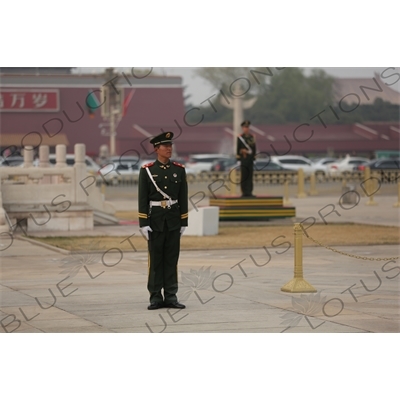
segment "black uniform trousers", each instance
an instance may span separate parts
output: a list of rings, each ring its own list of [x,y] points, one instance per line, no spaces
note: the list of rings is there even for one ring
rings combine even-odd
[[[150,303],[163,303],[163,299],[162,288],[164,288],[164,303],[173,303],[177,301],[178,281],[178,273],[177,268],[180,250],[180,229],[169,231],[165,222],[163,231],[154,231],[150,233],[148,244],[149,260],[148,283],[148,290],[150,293]]]
[[[241,164],[241,180],[240,180],[242,195],[245,196],[251,196],[253,191],[253,161],[249,162],[246,162],[242,161]]]

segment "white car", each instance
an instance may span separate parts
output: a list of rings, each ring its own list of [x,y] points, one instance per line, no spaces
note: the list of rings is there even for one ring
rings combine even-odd
[[[298,171],[299,169],[303,170],[305,176],[310,176],[312,173],[317,171],[316,167],[315,167],[313,162],[309,159],[305,157],[296,155],[287,155],[283,156],[272,156],[270,160],[280,165],[285,169],[294,170]]]
[[[117,184],[122,180],[126,180],[135,179],[139,175],[140,167],[141,163],[139,157],[129,156],[113,156],[108,159],[101,167],[99,173],[101,179],[104,183],[113,185]]]
[[[324,157],[326,158],[322,158],[313,160],[312,159],[315,170],[315,174],[318,175],[327,176],[329,171],[329,165],[337,161],[337,158],[329,157]]]
[[[186,164],[184,160],[179,158],[173,157],[172,159],[171,157],[171,162],[175,161],[185,166],[185,168],[186,174],[188,179],[193,180],[195,177],[197,172],[191,167]],[[141,160],[139,163],[139,171],[142,166],[155,161],[155,159],[148,159],[146,160]]]
[[[331,164],[329,164],[329,170],[328,172],[329,176],[334,177],[349,174],[355,169],[353,168],[367,163],[371,160],[363,157],[358,157],[346,156],[346,157]]]
[[[0,160],[0,167],[10,166],[12,167],[19,166],[23,165],[24,159],[22,156],[10,156],[5,158],[1,157]]]
[[[186,175],[188,179],[194,179],[196,174],[195,170],[186,164],[184,159],[176,158],[171,158],[171,161],[175,161],[185,166]]]
[[[90,157],[86,155],[85,158],[85,162],[87,170],[90,174],[97,175],[99,170],[102,168]],[[66,154],[66,162],[67,166],[73,166],[75,162],[75,155],[73,154]],[[55,166],[56,162],[56,154],[49,154],[49,162],[51,166]],[[33,165],[34,163],[34,167],[39,165],[39,159],[35,159]]]
[[[203,172],[207,172],[211,171],[211,168],[214,162],[221,159],[225,159],[230,160],[231,156],[224,154],[198,154],[191,156],[189,161],[186,165],[187,168],[191,170],[192,173],[197,174]]]

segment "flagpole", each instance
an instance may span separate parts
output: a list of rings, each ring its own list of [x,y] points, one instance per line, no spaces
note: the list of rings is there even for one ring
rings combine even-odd
[[[114,109],[115,108],[111,107],[110,114],[110,154],[111,156],[115,156],[116,154],[115,143],[116,143],[115,124],[115,118]]]
[[[119,75],[115,73],[113,68],[107,68],[105,72],[105,78],[108,85],[103,89],[102,93],[103,97],[102,116],[105,121],[109,121],[110,151],[110,156],[116,156],[116,137],[117,133],[116,131],[121,119],[125,115],[136,89],[132,89],[128,96],[124,99],[124,89],[118,83]]]

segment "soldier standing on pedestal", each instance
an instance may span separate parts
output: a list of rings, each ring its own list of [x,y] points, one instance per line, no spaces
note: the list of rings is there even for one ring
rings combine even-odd
[[[188,189],[185,170],[184,166],[176,162],[171,162],[173,132],[164,132],[150,141],[154,146],[157,156],[157,160],[143,166],[140,170],[138,192],[138,199],[139,205],[138,210],[140,230],[148,241],[149,270],[148,275],[148,289],[150,293],[150,300],[149,311],[164,307],[182,309],[186,307],[177,301],[178,281],[178,274],[177,267],[180,250],[180,238],[188,224]]]
[[[242,197],[255,197],[252,192],[253,192],[253,177],[254,161],[256,157],[256,145],[254,136],[251,134],[249,132],[250,121],[246,120],[241,124],[243,133],[238,136],[237,143],[237,152],[236,156],[239,161],[240,159],[241,171],[241,185]]]

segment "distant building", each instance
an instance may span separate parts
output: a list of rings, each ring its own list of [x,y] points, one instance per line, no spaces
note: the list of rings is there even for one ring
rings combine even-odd
[[[333,85],[334,100],[338,102],[342,101],[344,102],[360,104],[374,104],[375,99],[379,98],[386,102],[397,105],[400,105],[400,93],[394,90],[390,87],[390,83],[383,81],[379,74],[375,73],[374,78],[335,78]]]
[[[75,74],[71,67],[59,68],[0,68],[0,150],[13,146],[20,147],[31,144],[36,148],[41,144],[49,144],[53,153],[55,144],[67,144],[67,153],[73,153],[75,143],[85,143],[88,156],[98,157],[101,146],[110,144],[109,128],[101,115],[100,109],[90,109],[88,100],[89,93],[100,104],[102,91],[106,82],[103,74]],[[198,113],[199,123],[195,126],[186,124],[182,77],[148,76],[142,79],[131,72],[119,77],[118,88],[122,89],[125,112],[117,127],[116,154],[137,153],[141,158],[152,158],[153,149],[148,140],[163,131],[172,130],[175,134],[175,148],[178,156],[184,157],[197,153],[233,153],[235,141],[230,123],[219,123],[205,124],[201,122],[201,110],[192,110]],[[394,123],[370,123],[343,125],[324,125],[320,123],[310,126],[303,124],[263,125],[251,126],[251,130],[255,134],[259,152],[270,155],[287,153],[310,155],[330,153],[337,155],[350,153],[371,154],[377,150],[399,150],[400,126],[398,121]],[[394,104],[400,104],[399,93],[392,90],[378,75],[371,79],[336,79],[334,87],[336,100],[345,102],[360,99],[360,103],[366,101],[371,104],[377,96]]]
[[[67,144],[69,153],[73,153],[74,145],[78,143],[85,143],[88,155],[97,156],[101,145],[109,145],[109,128],[101,116],[101,106],[97,109],[87,107],[89,97],[94,96],[100,105],[101,92],[106,82],[102,74],[88,74],[84,75],[72,74],[70,68],[24,68],[20,69],[10,68],[1,68],[0,73],[0,144],[2,148],[13,145],[18,146],[47,144],[52,147],[60,143]],[[125,114],[121,119],[116,129],[117,133],[116,153],[120,154],[133,146],[140,148],[141,141],[159,133],[176,119],[182,119],[184,112],[182,78],[176,77],[149,76],[143,79],[128,74],[121,78],[117,88],[122,89],[125,101]],[[135,126],[141,132],[139,138],[135,137]]]
[[[0,67],[0,74],[15,74],[20,75],[24,74],[29,75],[39,75],[52,74],[56,75],[67,74],[71,74],[73,67]]]

